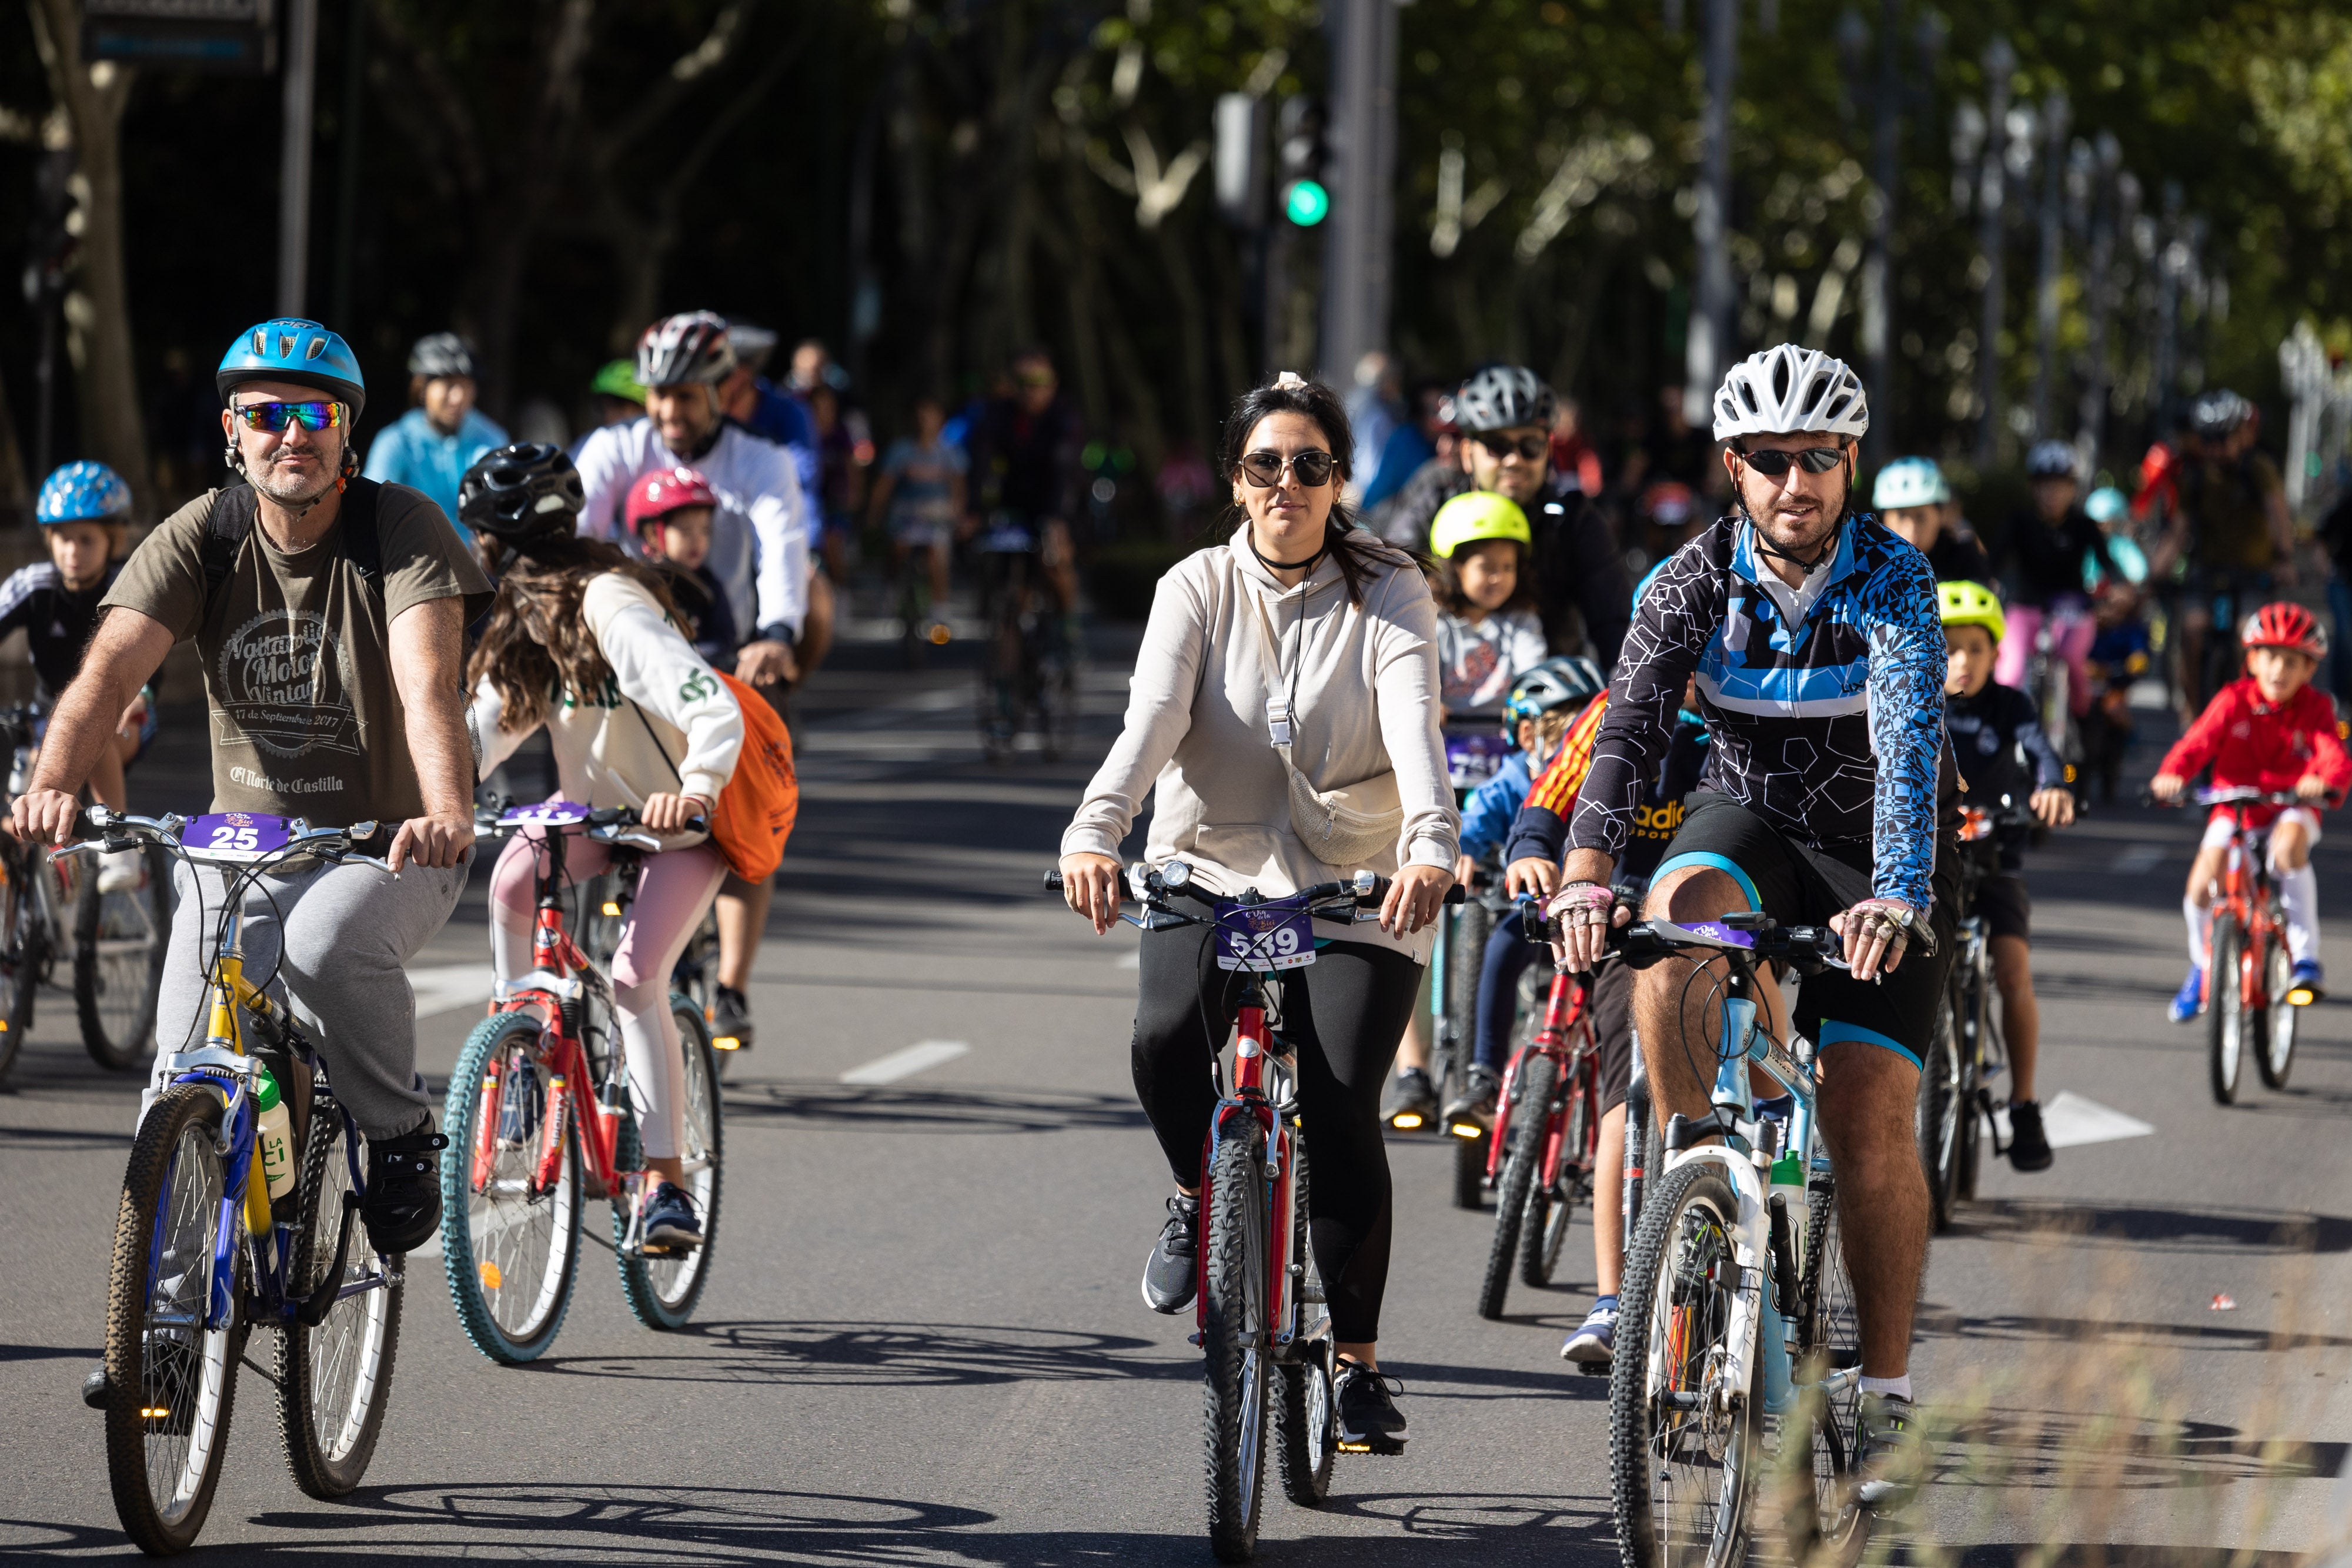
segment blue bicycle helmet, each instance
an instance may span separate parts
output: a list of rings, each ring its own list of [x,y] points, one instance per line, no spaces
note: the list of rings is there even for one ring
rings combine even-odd
[[[355,424],[366,402],[363,375],[354,354],[342,338],[314,320],[283,318],[261,321],[237,337],[222,358],[215,375],[216,387],[225,402],[235,386],[257,381],[278,381],[320,388],[350,406],[350,424]]]
[[[44,528],[74,521],[121,523],[129,519],[132,505],[131,490],[115,471],[102,463],[81,459],[58,467],[43,483],[36,503],[36,520]]]

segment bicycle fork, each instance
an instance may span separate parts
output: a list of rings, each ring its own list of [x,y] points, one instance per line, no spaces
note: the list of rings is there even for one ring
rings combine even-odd
[[[1267,1207],[1266,1255],[1264,1259],[1265,1321],[1250,1326],[1253,1334],[1263,1334],[1269,1349],[1287,1346],[1299,1337],[1295,1304],[1304,1294],[1304,1264],[1298,1260],[1300,1242],[1296,1223],[1294,1134],[1266,1090],[1266,1061],[1270,1045],[1263,994],[1254,975],[1241,1006],[1237,1030],[1234,1091],[1218,1104],[1204,1147],[1197,1235],[1196,1331],[1190,1340],[1197,1346],[1203,1342],[1208,1304],[1207,1270],[1214,1186],[1209,1177],[1224,1140],[1235,1135],[1262,1137],[1265,1156],[1262,1195]]]

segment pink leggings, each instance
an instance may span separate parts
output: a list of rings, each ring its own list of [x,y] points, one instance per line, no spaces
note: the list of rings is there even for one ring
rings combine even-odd
[[[2093,619],[2078,611],[2046,612],[2039,607],[2020,605],[2008,608],[2004,635],[2000,643],[1994,677],[1997,683],[2026,691],[2038,635],[2047,622],[2054,649],[2069,671],[2068,699],[2070,709],[2077,718],[2088,713],[2091,696],[2086,668],[2087,654],[2097,631]]]
[[[648,856],[611,969],[629,1085],[646,1156],[677,1157],[683,1143],[684,1061],[669,1005],[670,977],[676,963],[724,880],[727,866],[716,849],[708,844]],[[500,980],[515,979],[531,969],[539,834],[519,834],[508,842],[494,870],[490,897],[493,963]],[[576,836],[565,846],[567,873],[583,883],[606,869],[611,858],[607,848]]]

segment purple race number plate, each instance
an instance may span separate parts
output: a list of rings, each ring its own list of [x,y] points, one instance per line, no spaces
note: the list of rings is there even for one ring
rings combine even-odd
[[[181,833],[183,848],[194,859],[210,862],[250,862],[284,849],[294,834],[293,820],[263,813],[228,812],[198,816],[190,821]]]
[[[1722,946],[1751,950],[1756,946],[1753,934],[1712,921],[1688,923],[1683,928]]]
[[[1219,902],[1215,907],[1218,965],[1221,969],[1265,973],[1297,968],[1316,961],[1311,917],[1305,909]]]
[[[537,804],[511,808],[498,821],[500,827],[544,828],[577,825],[588,821],[592,810],[583,804],[562,800],[550,800]]]
[[[1503,737],[1493,733],[1477,732],[1447,734],[1444,740],[1451,787],[1458,790],[1475,789],[1492,778],[1503,766],[1510,749]]]

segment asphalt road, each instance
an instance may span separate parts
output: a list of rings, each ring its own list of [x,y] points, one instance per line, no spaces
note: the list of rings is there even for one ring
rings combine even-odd
[[[1087,757],[989,768],[971,742],[968,674],[899,672],[881,646],[850,646],[798,707],[805,800],[752,995],[763,1034],[727,1085],[727,1196],[713,1280],[691,1331],[656,1335],[627,1316],[593,1218],[577,1298],[555,1351],[527,1370],[494,1367],[462,1338],[435,1256],[414,1258],[391,1413],[365,1488],[340,1505],[312,1503],[289,1481],[260,1373],[247,1369],[224,1479],[199,1551],[224,1561],[321,1564],[362,1555],[576,1562],[1061,1564],[1202,1563],[1198,1365],[1181,1321],[1146,1312],[1135,1291],[1165,1179],[1126,1078],[1132,941],[1095,937],[1034,889],[1125,695],[1118,637],[1104,638],[1090,680]],[[2200,1034],[2163,1021],[2181,965],[2178,894],[2193,832],[2182,817],[2106,812],[2042,854],[2033,870],[2048,1057],[2044,1100],[2073,1095],[2063,1127],[2122,1135],[2065,1148],[2046,1175],[1988,1174],[1985,1197],[1933,1249],[1915,1374],[1946,1430],[1941,1472],[1895,1550],[1911,1561],[2280,1563],[2321,1542],[2325,1505],[2351,1439],[2352,1006],[2313,1009],[2291,1087],[2222,1110],[2208,1095]],[[1590,1233],[1578,1225],[1561,1289],[1513,1291],[1507,1321],[1483,1323],[1470,1309],[1492,1222],[1446,1207],[1444,1149],[1395,1145],[1399,1242],[1382,1348],[1413,1425],[1407,1456],[1344,1458],[1329,1508],[1268,1502],[1261,1553],[1269,1563],[1599,1564],[1611,1560],[1603,1381],[1571,1375],[1555,1352],[1589,1300]],[[0,1557],[30,1563],[121,1556],[97,1421],[75,1396],[100,1344],[106,1252],[135,1093],[81,1056],[64,997],[42,1016],[0,1100],[0,1177],[12,1202],[0,1295]],[[478,1012],[488,969],[478,889],[419,965],[421,1064],[437,1086]],[[199,754],[184,742],[142,770],[147,798],[182,805],[202,791]],[[2352,850],[2321,847],[2321,885],[2347,916]],[[2332,953],[2352,982],[2352,921],[2335,921]]]

